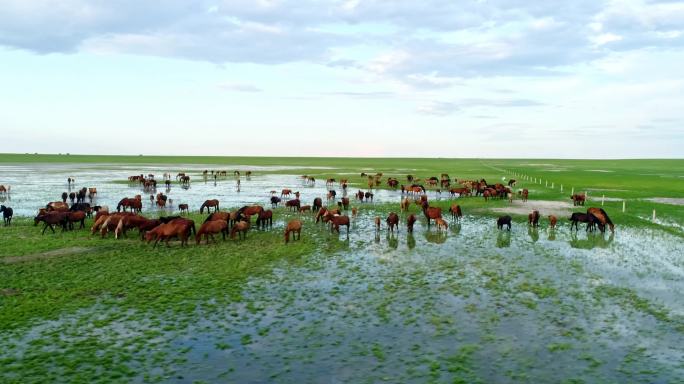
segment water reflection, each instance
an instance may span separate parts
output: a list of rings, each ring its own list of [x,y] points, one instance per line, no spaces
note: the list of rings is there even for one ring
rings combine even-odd
[[[553,228],[549,228],[548,231],[548,240],[551,241],[555,241],[556,239],[556,230]]]
[[[606,233],[594,232],[586,232],[588,238],[584,239],[579,238],[577,230],[571,233],[571,237],[569,243],[572,248],[583,249],[608,248],[613,241],[615,236],[614,231],[610,233],[606,239]]]
[[[538,228],[536,227],[531,226],[529,227],[528,228],[528,234],[533,242],[537,242],[539,239],[539,235]]]
[[[413,233],[409,233],[407,236],[407,245],[409,249],[414,249],[416,245],[416,241],[414,236]]]
[[[393,232],[389,232],[387,235],[388,244],[390,248],[395,249],[397,249],[399,244],[397,235]]]
[[[496,242],[496,246],[499,248],[506,248],[510,247],[511,243],[511,232],[509,231],[499,231]]]
[[[447,239],[447,233],[442,231],[426,231],[425,233],[425,237],[427,241],[431,243],[440,244],[444,243]]]

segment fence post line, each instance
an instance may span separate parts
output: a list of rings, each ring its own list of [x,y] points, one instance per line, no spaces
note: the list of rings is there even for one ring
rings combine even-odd
[[[652,220],[654,223],[656,219],[656,209],[653,209]]]
[[[572,187],[572,190],[571,195],[574,195],[574,187]]]
[[[604,205],[605,195],[606,194],[602,195],[601,203],[602,207]]]
[[[622,212],[624,213],[626,208],[626,202],[627,201],[623,200]]]

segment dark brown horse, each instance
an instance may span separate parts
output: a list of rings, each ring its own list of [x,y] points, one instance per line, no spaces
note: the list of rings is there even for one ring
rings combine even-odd
[[[190,225],[189,220],[173,220],[167,223],[163,223],[146,233],[145,238],[149,244],[153,240],[155,240],[154,247],[156,247],[159,241],[164,241],[167,247],[169,246],[169,241],[175,237],[180,239],[181,243],[181,247],[187,245],[187,241],[190,233]]]
[[[295,211],[295,212],[298,211],[301,205],[300,200],[298,199],[291,199],[293,200],[288,200],[285,204],[289,211],[290,210]]]
[[[497,229],[502,230],[504,225],[508,226],[506,227],[509,232],[511,229],[511,225],[512,217],[508,215],[503,215],[505,216],[500,216],[497,220]]]
[[[340,226],[347,226],[347,237],[349,236],[350,220],[348,216],[344,215],[335,215],[331,212],[328,212],[324,218],[324,221],[331,223],[331,232],[335,231],[340,234]]]
[[[315,198],[313,202],[312,209],[313,212],[318,212],[322,207],[322,200],[319,196],[318,198]]]
[[[449,209],[450,214],[451,212],[452,218],[452,219],[456,220],[460,220],[460,219],[462,216],[462,212],[460,206],[457,204],[452,204],[450,208]]]
[[[248,215],[247,217],[247,221],[239,221],[234,224],[231,230],[231,231],[230,235],[231,239],[235,239],[235,235],[238,234],[238,239],[246,239],[247,233],[250,228],[250,223]]]
[[[201,205],[200,210],[200,214],[202,214],[205,207],[207,208],[207,212],[209,213],[210,212],[210,208],[213,207],[214,208],[214,212],[218,212],[219,210],[219,200],[215,199],[208,199],[210,200],[205,200],[205,202]]]
[[[46,229],[49,227],[53,233],[55,233],[54,228],[55,225],[58,225],[62,227],[62,231],[66,231],[67,227],[67,220],[69,213],[67,212],[51,212],[46,212],[45,214],[39,215],[34,218],[34,225],[36,225],[40,222],[44,222],[44,227],[41,234],[44,234]]]
[[[276,208],[279,203],[281,202],[281,198],[280,198],[276,196],[271,196],[270,200],[272,207],[272,208]]]
[[[259,212],[257,217],[256,224],[257,228],[264,229],[268,226],[269,228],[272,227],[272,223],[273,213],[271,210],[261,210],[263,211]]]
[[[68,225],[70,230],[74,230],[74,223],[80,222],[79,230],[80,229],[85,228],[85,221],[87,214],[83,211],[70,211],[67,216]]]
[[[178,208],[181,214],[185,213],[186,214],[190,213],[189,212],[189,205],[184,203],[178,205]]]
[[[284,235],[285,239],[285,243],[288,243],[290,238],[290,233],[294,234],[292,236],[293,240],[299,240],[301,237],[302,222],[299,220],[294,219],[296,220],[291,220],[287,225],[285,229]]]
[[[580,222],[587,223],[585,230],[589,231],[593,231],[596,226],[600,225],[600,221],[593,214],[589,213],[586,214],[577,212],[573,213],[569,219],[571,222],[571,231],[573,227],[578,231],[578,223]]]
[[[7,207],[3,205],[0,206],[0,211],[3,215],[3,219],[5,227],[6,226],[10,226],[13,215],[13,210],[11,207]]]
[[[586,195],[584,194],[575,194],[571,195],[570,199],[573,200],[573,204],[574,206],[578,206],[579,205],[584,206],[586,199]]]
[[[389,228],[390,232],[394,232],[395,227],[398,231],[399,223],[399,217],[395,212],[391,212],[388,216],[386,220],[386,222]]]
[[[534,227],[538,227],[539,221],[540,216],[539,211],[535,210],[533,212],[528,215],[528,225],[530,225]]]

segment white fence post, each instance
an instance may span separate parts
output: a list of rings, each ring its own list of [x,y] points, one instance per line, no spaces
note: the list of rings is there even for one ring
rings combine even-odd
[[[656,210],[654,209],[653,208],[652,221],[655,222],[656,218]]]
[[[622,212],[624,213],[626,208],[626,202],[627,201],[623,200]]]
[[[602,207],[604,205],[605,195],[602,195],[601,203]]]

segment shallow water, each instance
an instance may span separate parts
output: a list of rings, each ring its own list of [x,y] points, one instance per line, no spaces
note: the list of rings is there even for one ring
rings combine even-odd
[[[412,236],[402,228],[394,236],[383,230],[377,237],[372,227],[373,211],[355,219],[349,236],[329,234],[322,224],[303,236],[322,236],[348,244],[345,252],[314,254],[301,265],[279,264],[270,276],[249,279],[240,302],[217,308],[210,301],[199,306],[193,323],[159,333],[146,347],[133,353],[128,364],[152,376],[135,376],[132,381],[189,382],[193,380],[243,382],[304,382],[325,383],[463,381],[472,382],[556,382],[572,378],[589,382],[672,382],[684,376],[684,335],[681,330],[684,302],[684,245],[678,238],[659,231],[621,227],[615,234],[538,230],[515,224],[511,232],[494,230],[491,220],[468,216],[443,234],[418,223]],[[102,328],[83,327],[88,321],[117,309],[98,306],[55,322],[46,322],[2,340],[18,350],[36,337],[49,337],[57,332],[66,338],[95,337],[102,342],[116,344],[139,336],[147,329],[163,329],[174,321],[171,314],[160,325],[136,315],[115,321]],[[661,321],[636,306],[631,294],[666,309],[672,321]]]
[[[119,164],[91,164],[82,166],[71,164],[30,164],[26,165],[0,165],[0,184],[11,186],[11,192],[8,197],[0,196],[0,202],[13,208],[16,216],[34,217],[37,210],[52,201],[61,201],[62,192],[76,191],[84,187],[96,187],[98,192],[91,205],[106,205],[113,209],[120,199],[141,194],[143,198],[143,211],[147,213],[156,213],[167,214],[178,208],[178,204],[185,203],[189,204],[191,210],[197,210],[206,199],[219,199],[222,207],[238,207],[249,204],[268,205],[272,190],[277,191],[277,196],[284,187],[301,193],[302,204],[311,204],[315,196],[325,198],[328,189],[325,184],[325,180],[317,180],[315,186],[310,186],[303,182],[299,175],[265,174],[267,172],[291,170],[295,173],[300,167],[225,165],[190,165],[186,166]],[[150,192],[145,193],[138,183],[131,184],[123,183],[130,175],[154,174],[159,183],[156,192],[164,192],[172,202],[165,210],[160,211],[149,199]],[[183,188],[172,178],[173,183],[170,189],[165,188],[162,176],[166,172],[175,176],[179,171],[191,174],[191,183],[189,188]],[[399,201],[400,193],[396,191],[375,190],[374,202]],[[205,170],[227,170],[230,176],[217,179],[216,184],[211,176],[205,181],[200,173]],[[243,174],[238,192],[236,179],[232,174],[233,169],[240,169]],[[75,187],[69,189],[67,183],[68,176],[76,179]],[[340,186],[336,184],[332,188],[336,190],[338,198],[343,194]],[[256,174],[249,178],[243,176],[248,169]],[[348,193],[352,194],[358,190],[350,187]],[[319,166],[317,169],[333,169]]]

